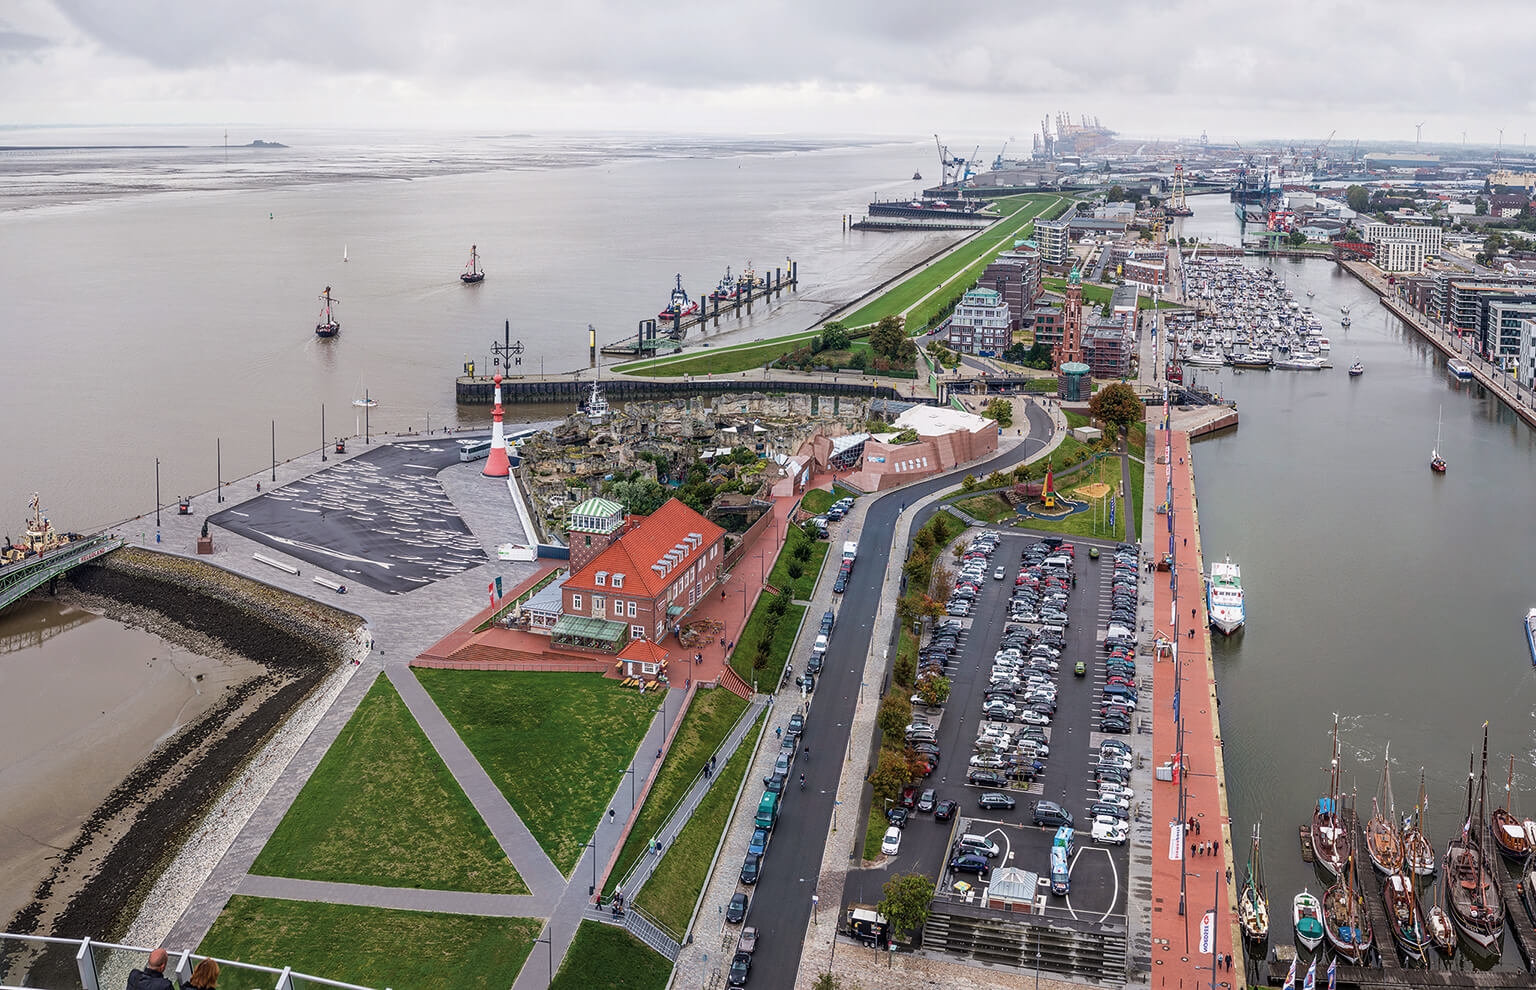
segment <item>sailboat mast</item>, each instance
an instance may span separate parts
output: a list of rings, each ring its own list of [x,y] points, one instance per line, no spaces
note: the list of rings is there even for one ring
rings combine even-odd
[[[1512,785],[1514,758],[1512,753],[1510,757],[1509,770],[1506,785],[1506,801],[1504,809],[1507,814],[1512,814],[1511,802],[1512,798]]]

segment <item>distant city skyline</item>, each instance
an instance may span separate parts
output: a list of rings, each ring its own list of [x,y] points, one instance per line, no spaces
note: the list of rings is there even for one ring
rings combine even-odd
[[[639,6],[612,0],[556,4],[337,0],[317,5],[271,0],[255,15],[188,0],[158,0],[153,13],[111,0],[12,0],[0,16],[0,117],[13,125],[240,124],[277,136],[284,127],[563,131],[614,130],[728,134],[991,136],[993,154],[1004,138],[1022,156],[1047,114],[1088,114],[1126,137],[1255,141],[1261,138],[1381,142],[1413,148],[1422,123],[1422,144],[1497,146],[1520,150],[1536,127],[1531,87],[1523,62],[1500,52],[1498,26],[1522,24],[1525,6],[1496,0],[1447,7],[1427,0],[1362,0],[1345,8],[1310,0],[1269,10],[1265,21],[1231,14],[1224,5],[1184,0],[1161,6],[1109,0],[1084,8],[983,1],[950,15],[915,0],[783,0],[773,7],[678,0]]]

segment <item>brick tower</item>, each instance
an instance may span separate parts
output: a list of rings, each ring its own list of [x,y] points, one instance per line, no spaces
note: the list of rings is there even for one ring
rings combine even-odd
[[[570,573],[577,573],[614,543],[624,530],[625,512],[621,504],[608,499],[594,497],[586,500],[574,508],[569,516],[568,535],[570,554]]]
[[[1082,336],[1083,323],[1081,273],[1075,267],[1069,277],[1065,292],[1065,299],[1063,307],[1063,341],[1053,349],[1053,360],[1058,371],[1065,363],[1083,363]]]

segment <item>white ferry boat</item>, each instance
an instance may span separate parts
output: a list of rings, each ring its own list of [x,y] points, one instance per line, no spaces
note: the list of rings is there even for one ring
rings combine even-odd
[[[1471,365],[1459,359],[1453,358],[1447,362],[1448,371],[1460,380],[1469,380],[1473,378],[1473,370]]]
[[[1211,625],[1227,635],[1234,633],[1245,621],[1244,596],[1240,580],[1240,567],[1227,557],[1224,562],[1213,563],[1207,587],[1207,606]]]

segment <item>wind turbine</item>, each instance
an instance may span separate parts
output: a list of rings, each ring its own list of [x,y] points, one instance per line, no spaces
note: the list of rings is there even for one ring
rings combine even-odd
[[[1497,128],[1499,136],[1497,150],[1496,148],[1495,163],[1497,164],[1500,159],[1502,150],[1502,140],[1505,128],[1503,127]]]
[[[1420,122],[1415,125],[1416,129],[1416,148],[1421,144],[1422,128],[1425,122]]]

